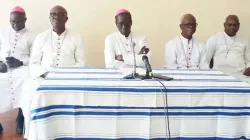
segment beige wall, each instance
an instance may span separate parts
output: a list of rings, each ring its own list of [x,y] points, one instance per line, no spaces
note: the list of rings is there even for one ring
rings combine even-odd
[[[163,67],[164,59],[164,45],[169,40],[180,33],[179,27],[178,27],[181,16],[186,13],[191,13],[195,15],[199,24],[195,36],[204,41],[213,34],[219,31],[223,30],[223,24],[225,17],[229,14],[236,14],[239,16],[241,24],[239,35],[248,39],[250,36],[248,25],[250,25],[250,0],[1,0],[0,10],[1,9],[0,17],[1,17],[0,27],[8,25],[10,11],[14,6],[19,5],[25,8],[28,17],[27,26],[37,32],[40,32],[49,28],[50,27],[49,18],[49,10],[55,5],[62,5],[68,10],[69,16],[67,27],[81,34],[84,40],[87,60],[89,66],[95,66],[104,67],[104,40],[107,35],[117,30],[114,21],[114,15],[116,10],[120,8],[126,8],[132,13],[133,21],[132,30],[146,35],[152,52],[152,67],[159,68]]]

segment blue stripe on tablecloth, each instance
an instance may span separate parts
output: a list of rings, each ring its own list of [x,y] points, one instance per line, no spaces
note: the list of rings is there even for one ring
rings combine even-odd
[[[168,138],[167,140],[250,140],[250,139],[249,139],[244,136],[240,136],[242,137],[234,138],[218,137],[184,137]],[[165,138],[153,138],[149,139],[141,138],[74,138],[67,137],[63,138],[58,138],[54,140],[165,140],[167,139]]]
[[[100,69],[105,70],[120,70],[117,68],[110,68],[96,67],[52,67],[52,69],[91,69],[96,70]]]
[[[95,80],[110,81],[143,81],[139,79],[130,79],[114,78],[52,78],[48,77],[44,79],[49,80],[87,80],[91,81],[92,80],[97,81]],[[242,82],[241,80],[235,79],[174,79],[170,81],[176,81],[180,82],[178,81],[189,82]],[[147,79],[144,81],[156,81],[158,80],[152,79]],[[162,80],[160,81],[165,81],[163,80]]]
[[[114,88],[109,88],[101,87],[103,88],[93,87],[72,87],[65,85],[64,87],[60,87],[56,86],[55,87],[49,86],[41,86],[36,90],[39,91],[44,91],[48,90],[53,91],[65,90],[66,92],[68,90],[73,91],[71,90],[78,91],[94,91],[119,92],[130,92],[145,93],[149,93],[155,92],[153,93],[162,92],[170,92],[179,93],[177,92],[186,93],[202,93],[206,92],[213,93],[215,92],[220,93],[250,93],[250,90],[248,89],[166,89],[168,90],[157,88],[159,89],[146,88],[148,89],[130,88],[118,88],[120,87]]]
[[[120,70],[117,68],[110,68],[96,67],[54,67],[51,69],[91,69],[96,70],[100,69],[105,70]],[[207,72],[212,71],[218,71],[214,69],[168,69],[157,68],[153,69],[153,73],[154,71],[155,70],[164,70],[169,71],[167,70],[176,71],[209,71]],[[132,72],[132,67],[131,70]]]
[[[168,75],[179,75],[194,76],[226,76],[228,75],[222,74],[210,74],[194,73],[179,73],[165,72],[167,73],[160,72],[162,73],[157,73],[155,74]],[[76,72],[78,71],[74,72],[64,72],[54,71],[50,71],[50,73],[57,74],[121,74],[122,76],[122,73],[120,72]]]
[[[36,115],[32,117],[32,120],[36,120],[43,119],[54,116],[79,116],[79,115],[83,116],[83,115],[87,116],[91,115],[92,116],[165,116],[165,112],[114,112],[110,112],[84,111],[76,111],[72,112],[68,111],[55,111],[57,112],[52,112],[45,114],[40,115]],[[238,116],[236,117],[245,116],[250,116],[250,112],[168,112],[168,116],[194,116],[198,117],[203,116]]]
[[[50,73],[57,74],[123,74],[120,72],[76,72],[78,71],[74,72],[64,72],[54,71],[50,71]]]
[[[53,106],[48,106],[40,108],[39,108],[32,110],[32,113],[37,113],[54,109],[155,109],[153,110],[165,109],[165,107],[135,107],[117,106],[89,106],[71,105],[51,105]],[[198,106],[194,107],[180,106],[169,106],[168,109],[171,110],[183,109],[188,110],[213,110],[217,109],[232,110],[249,110],[250,108],[250,106],[242,107],[223,106]]]
[[[82,85],[77,85],[74,84],[70,85],[40,85],[43,87],[66,87],[64,86],[71,87],[100,87],[98,88],[102,87],[106,88],[105,87],[113,88],[111,87],[115,88],[119,87],[128,88],[143,88],[141,87],[148,88],[161,88],[164,87],[160,85],[154,86],[146,86],[148,85],[142,86],[136,86],[138,85],[131,86],[133,85],[129,86],[125,86],[117,85],[118,86],[105,85],[99,86],[101,85],[86,85],[88,86]],[[250,89],[250,86],[167,86],[167,88],[187,88],[196,89],[205,88],[209,89],[213,88],[228,89],[234,88],[239,89],[237,88],[244,89]]]

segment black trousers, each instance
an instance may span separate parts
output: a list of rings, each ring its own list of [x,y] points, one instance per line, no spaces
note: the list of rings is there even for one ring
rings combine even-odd
[[[214,64],[214,59],[212,58],[209,65],[209,68],[212,69]]]
[[[0,134],[3,130],[3,128],[0,122]]]
[[[16,120],[18,122],[24,122],[24,118],[23,113],[21,108],[18,109],[18,114]]]

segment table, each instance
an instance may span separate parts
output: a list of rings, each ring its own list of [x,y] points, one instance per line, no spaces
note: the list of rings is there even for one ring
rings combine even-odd
[[[166,75],[175,78],[171,81],[162,81],[167,90],[155,79],[145,80],[130,80],[122,79],[123,76],[129,73],[127,69],[110,69],[78,68],[62,67],[53,69],[37,90],[36,96],[32,102],[32,118],[29,131],[29,140],[80,140],[91,139],[95,140],[112,139],[130,140],[134,139],[139,140],[164,140],[168,135],[168,124],[170,129],[171,140],[225,140],[250,139],[250,85],[218,71],[212,70],[174,70],[154,69],[154,73]],[[145,73],[143,69],[138,69],[139,74]],[[168,105],[168,114],[166,107],[166,96]]]

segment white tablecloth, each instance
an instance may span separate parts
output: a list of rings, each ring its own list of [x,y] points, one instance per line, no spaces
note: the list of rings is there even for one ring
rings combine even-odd
[[[175,79],[171,81],[161,81],[166,86],[167,92],[159,82],[153,79],[149,80],[126,80],[121,78],[127,74],[125,69],[107,69],[75,68],[54,68],[38,89],[37,94],[32,103],[32,119],[29,131],[29,140],[80,140],[91,139],[95,140],[110,139],[116,139],[127,140],[134,139],[138,140],[145,139],[161,140],[166,139],[167,135],[166,128],[168,124],[166,114],[169,116],[169,123],[171,140],[223,140],[250,139],[250,85],[216,70],[154,70],[154,73],[167,75]],[[166,111],[165,92],[167,93],[168,105],[168,113]],[[145,73],[142,69],[138,73]]]

